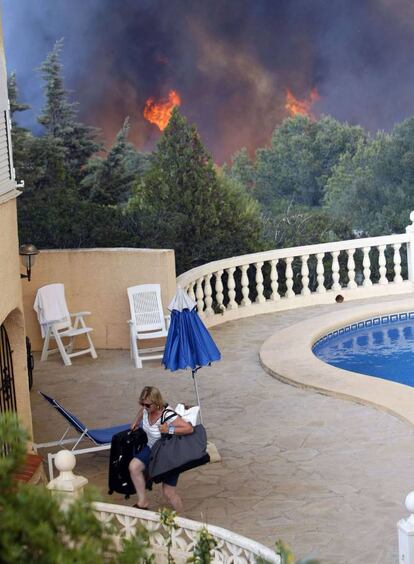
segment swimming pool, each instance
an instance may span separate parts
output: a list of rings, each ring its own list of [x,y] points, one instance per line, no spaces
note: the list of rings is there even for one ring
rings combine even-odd
[[[414,387],[414,310],[375,317],[347,325],[331,332],[319,339],[312,347],[312,351],[317,357],[330,365],[350,371],[373,376],[408,385]]]

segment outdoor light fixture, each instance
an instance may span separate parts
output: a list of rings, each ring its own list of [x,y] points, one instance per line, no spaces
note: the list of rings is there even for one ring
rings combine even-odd
[[[35,262],[36,255],[40,254],[39,251],[33,244],[22,244],[19,249],[19,254],[22,258],[23,265],[26,269],[27,274],[20,274],[21,278],[27,278],[29,282],[31,278],[31,269]]]

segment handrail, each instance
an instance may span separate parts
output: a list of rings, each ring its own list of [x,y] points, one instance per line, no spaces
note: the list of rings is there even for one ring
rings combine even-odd
[[[228,268],[235,267],[260,261],[264,262],[270,260],[295,257],[303,255],[314,255],[322,253],[352,249],[356,249],[394,243],[406,243],[411,239],[408,233],[390,235],[355,239],[333,242],[271,250],[237,256],[210,262],[192,269],[183,273],[177,277],[176,281],[178,285],[184,288],[187,284],[211,272],[222,270]]]
[[[409,217],[413,223],[407,227],[405,233],[277,249],[227,258],[202,265],[183,273],[176,279],[177,285],[182,287],[197,304],[197,311],[209,326],[227,321],[258,314],[316,304],[331,303],[335,299],[352,299],[413,291],[414,284],[414,211]]]

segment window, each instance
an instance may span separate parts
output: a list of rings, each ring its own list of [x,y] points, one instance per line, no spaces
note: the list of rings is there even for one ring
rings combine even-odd
[[[8,109],[1,111],[0,114],[0,196],[4,193],[8,192],[16,188],[12,158],[10,122],[9,113]]]
[[[17,195],[15,176],[13,165],[11,138],[10,105],[8,99],[7,76],[6,64],[1,27],[0,21],[0,202],[4,199],[8,199],[10,193],[13,196]]]

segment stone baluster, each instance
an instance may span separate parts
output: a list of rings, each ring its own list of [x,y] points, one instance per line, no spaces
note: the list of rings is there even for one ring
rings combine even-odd
[[[223,284],[222,280],[223,270],[220,270],[214,273],[216,282],[215,281],[216,300],[218,307],[218,309],[222,312],[226,309],[223,302],[224,301],[223,288]]]
[[[263,275],[262,271],[263,263],[264,262],[258,262],[256,263],[255,264],[256,272],[256,276],[255,278],[256,282],[256,286],[257,296],[255,302],[258,303],[263,303],[266,301],[264,296]]]
[[[355,264],[354,257],[355,249],[350,249],[346,251],[348,256],[347,265],[349,282],[348,282],[347,286],[349,289],[353,289],[357,287],[357,285],[355,281]]]
[[[195,294],[197,306],[197,311],[199,314],[203,313],[204,307],[204,300],[203,302],[204,294],[202,284],[203,280],[203,276],[196,280],[196,290]]]
[[[235,267],[230,267],[232,268],[227,268],[226,271],[228,275],[228,280],[227,284],[228,288],[228,295],[229,301],[227,307],[228,309],[233,310],[238,308],[238,305],[235,299],[236,294],[235,289],[235,284],[234,273],[236,269]]]
[[[380,278],[379,283],[380,285],[384,285],[388,284],[388,280],[386,277],[386,262],[385,253],[386,245],[380,245],[379,247],[378,245],[379,257],[379,268]]]
[[[394,251],[394,274],[395,272],[394,279],[394,283],[399,283],[403,282],[403,279],[401,275],[401,257],[400,252],[401,244],[397,243],[393,245]]]
[[[288,257],[285,259],[286,263],[286,272],[285,270],[286,278],[286,287],[287,285],[286,297],[289,298],[295,296],[295,294],[293,290],[293,272],[292,265],[293,257]]]
[[[308,263],[309,255],[305,255],[301,256],[301,269],[302,283],[302,287],[301,294],[304,295],[310,295],[309,280],[309,270]]]
[[[370,270],[371,263],[369,254],[371,248],[369,247],[364,247],[363,250],[363,270],[364,278],[363,285],[364,287],[368,287],[372,286],[371,275],[371,268]]]
[[[243,299],[242,297],[241,304],[246,307],[251,305],[251,301],[249,297],[249,280],[247,272],[250,265],[246,264],[241,266],[241,270],[242,274],[241,279],[241,288]]]
[[[206,309],[205,308],[205,313],[206,315],[210,315],[214,314],[214,312],[212,308],[212,290],[210,281],[211,279],[212,274],[210,273],[211,274],[206,274],[204,277],[204,298]]]
[[[61,450],[56,455],[54,460],[56,468],[59,472],[59,476],[51,480],[47,485],[47,487],[58,500],[62,509],[66,511],[74,501],[83,495],[83,490],[88,482],[87,478],[74,474],[73,471],[76,465],[76,459],[72,452],[65,450]]]
[[[399,563],[403,564],[414,564],[414,490],[406,496],[405,503],[405,507],[410,514],[408,518],[399,520],[397,524],[398,529],[399,559]]]
[[[332,289],[335,291],[341,290],[341,286],[339,282],[340,277],[339,268],[339,261],[338,259],[340,251],[333,251],[332,254],[333,261],[332,262],[332,276],[333,282]]]
[[[280,300],[280,296],[278,290],[278,275],[277,266],[278,260],[276,259],[277,260],[272,260],[270,261],[271,267],[270,276],[271,284],[271,288],[272,292],[270,298],[272,301],[276,301]]]
[[[187,292],[190,298],[194,301],[196,301],[196,299],[194,291],[194,285],[192,282],[189,287]]]
[[[324,283],[325,279],[324,274],[324,267],[323,260],[325,253],[319,253],[316,255],[317,259],[317,264],[316,269],[318,286],[317,284],[317,293],[325,293],[326,289]]]
[[[407,258],[408,276],[408,280],[412,282],[414,281],[414,210],[410,214],[411,225],[406,227],[406,232],[409,236],[409,240],[407,243]]]

